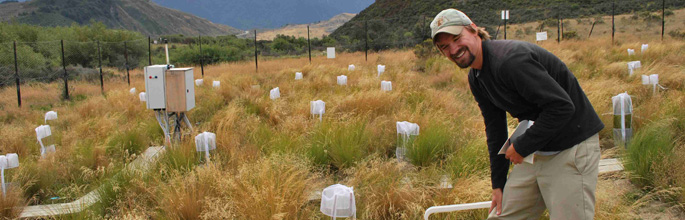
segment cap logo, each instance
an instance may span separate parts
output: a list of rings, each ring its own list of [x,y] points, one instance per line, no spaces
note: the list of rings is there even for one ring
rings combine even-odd
[[[444,19],[445,21],[445,17],[440,17],[437,22],[437,25],[440,26],[442,25],[443,21]]]

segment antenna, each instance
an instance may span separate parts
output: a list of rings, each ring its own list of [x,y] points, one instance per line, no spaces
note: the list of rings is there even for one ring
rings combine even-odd
[[[166,39],[164,39],[165,46],[166,62],[167,65],[170,65],[169,56],[168,44],[168,40]]]

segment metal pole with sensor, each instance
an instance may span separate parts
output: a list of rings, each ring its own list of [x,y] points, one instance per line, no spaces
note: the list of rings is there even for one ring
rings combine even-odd
[[[509,10],[502,10],[501,13],[501,18],[504,22],[504,40],[508,39],[507,38],[507,22],[509,19]]]

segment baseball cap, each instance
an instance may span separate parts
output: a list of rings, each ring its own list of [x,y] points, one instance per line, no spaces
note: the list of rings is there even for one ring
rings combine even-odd
[[[437,34],[442,33],[448,33],[454,35],[459,35],[465,26],[472,24],[472,20],[462,12],[458,10],[450,8],[451,9],[446,9],[438,13],[430,25],[431,31],[431,37],[434,38]]]

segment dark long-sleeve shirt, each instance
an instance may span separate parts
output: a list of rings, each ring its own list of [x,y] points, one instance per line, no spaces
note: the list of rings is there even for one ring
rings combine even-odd
[[[523,135],[512,141],[516,152],[525,157],[537,151],[561,151],[572,147],[599,132],[604,126],[573,74],[560,59],[546,50],[534,44],[520,41],[491,41],[482,42],[483,64],[481,70],[471,69],[468,76],[471,91],[481,110],[486,127],[487,144],[489,149],[492,187],[503,189],[507,178],[509,162],[504,155],[498,155],[498,152],[508,137],[506,118],[506,111],[519,120],[532,120],[536,122]]]

